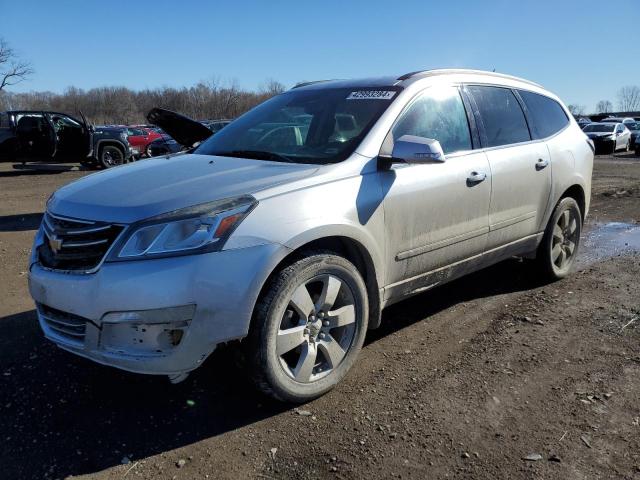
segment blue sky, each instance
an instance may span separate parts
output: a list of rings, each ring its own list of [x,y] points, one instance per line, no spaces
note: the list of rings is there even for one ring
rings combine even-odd
[[[521,76],[540,83],[560,96],[567,103],[583,104],[591,112],[598,100],[608,99],[616,103],[616,92],[621,86],[640,83],[640,64],[629,33],[637,30],[639,0],[617,0],[611,3],[598,0],[461,0],[351,1],[320,0],[315,2],[266,0],[199,1],[41,0],[0,0],[0,34],[25,58],[32,62],[36,71],[30,80],[14,87],[13,91],[48,90],[59,92],[71,85],[86,89],[106,85],[122,85],[137,89],[162,86],[189,86],[199,81],[215,78],[247,88],[256,88],[271,78],[290,86],[304,80],[402,74],[414,70],[445,67],[480,68]]]

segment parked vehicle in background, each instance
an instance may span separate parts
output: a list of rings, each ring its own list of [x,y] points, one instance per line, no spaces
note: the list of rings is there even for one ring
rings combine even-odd
[[[638,135],[640,132],[640,122],[635,121],[637,122],[628,122],[624,124],[627,129],[629,129],[630,133],[630,144],[631,148],[634,148]]]
[[[149,146],[153,141],[162,137],[162,135],[151,129],[146,127],[127,127],[127,132],[128,140],[132,148],[132,151],[135,156],[140,156],[145,155],[148,157],[152,157]]]
[[[603,123],[593,123],[584,127],[583,131],[594,143],[597,151],[606,152],[606,153],[615,152],[621,149],[629,150],[631,146],[631,133],[623,123]]]
[[[633,118],[629,117],[608,117],[602,120],[598,123],[621,123],[625,124],[630,123],[634,123],[637,121]]]
[[[162,134],[160,138],[158,138],[151,142],[147,148],[148,154],[151,157],[170,154],[177,153],[185,149],[185,147],[177,142],[170,136],[166,134]]]
[[[222,120],[207,120],[200,122],[204,125],[215,134],[216,133],[226,126],[232,122],[232,120],[224,119],[220,119]]]
[[[586,117],[576,117],[576,121],[580,127],[581,128],[585,128],[583,127],[589,124],[592,123],[592,120]]]
[[[188,150],[193,148],[203,141],[215,134],[231,123],[231,120],[211,120],[199,122],[183,115],[167,110],[158,108],[154,108],[147,115],[147,119],[153,124],[159,127],[167,134],[181,147],[177,150]],[[156,141],[152,148],[152,156],[162,155],[168,153],[175,153],[175,145],[170,142],[164,142]]]
[[[81,113],[82,121],[67,114],[48,111],[20,111],[0,112],[0,159],[20,162],[35,161],[78,162],[86,166],[100,166],[106,168],[126,163],[132,155],[126,133],[119,128],[95,127],[88,123]]]
[[[332,389],[354,365],[368,329],[379,327],[383,307],[513,256],[535,257],[538,268],[551,280],[568,276],[578,252],[581,228],[590,204],[593,146],[557,97],[532,82],[500,74],[463,70],[436,70],[375,79],[313,82],[270,98],[197,146],[192,154],[149,160],[75,181],[53,193],[35,240],[29,267],[29,286],[45,336],[66,350],[107,365],[141,373],[168,375],[173,382],[181,381],[219,345],[239,339],[256,386],[266,394],[290,402],[306,402]],[[189,125],[172,112],[154,110],[148,115],[177,140],[193,144],[202,140],[204,125]]]

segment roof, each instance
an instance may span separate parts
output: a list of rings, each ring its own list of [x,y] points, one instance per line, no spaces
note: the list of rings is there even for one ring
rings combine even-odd
[[[298,88],[313,89],[336,88],[352,88],[367,87],[404,86],[421,79],[446,75],[474,75],[520,82],[541,88],[542,86],[528,80],[513,76],[500,73],[469,69],[435,69],[407,73],[398,77],[392,76],[357,79],[327,80],[323,80],[299,83],[292,88],[296,89]]]

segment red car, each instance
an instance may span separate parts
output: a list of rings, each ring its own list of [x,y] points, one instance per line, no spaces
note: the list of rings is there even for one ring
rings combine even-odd
[[[150,157],[150,153],[148,150],[149,144],[155,140],[162,137],[162,135],[153,129],[145,127],[131,126],[127,128],[127,133],[129,144],[130,144],[135,156],[140,156],[144,155]]]

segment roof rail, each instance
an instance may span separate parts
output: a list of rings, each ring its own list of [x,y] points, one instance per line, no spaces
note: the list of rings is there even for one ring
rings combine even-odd
[[[319,80],[304,82],[299,83],[293,86],[292,89],[300,88],[303,87],[319,83],[328,82],[333,80],[331,79],[327,79],[323,80]]]
[[[416,77],[425,77],[452,74],[476,74],[496,77],[506,79],[515,80],[538,87],[543,88],[540,84],[521,78],[514,76],[500,73],[471,69],[436,69],[432,70],[426,70],[411,72],[398,77],[397,80],[401,81]]]

